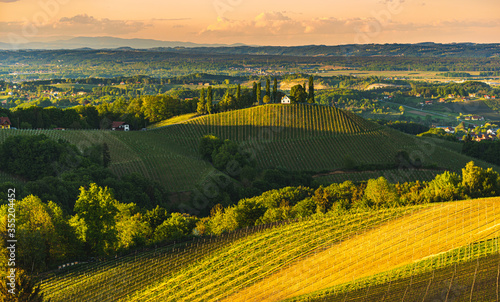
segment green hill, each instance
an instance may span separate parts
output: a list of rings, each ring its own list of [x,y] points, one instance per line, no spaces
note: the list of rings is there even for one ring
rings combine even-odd
[[[51,138],[57,139],[62,138],[83,149],[93,144],[108,143],[111,156],[111,170],[120,176],[132,172],[138,172],[149,178],[156,180],[172,192],[191,191],[208,176],[218,172],[207,162],[202,160],[198,152],[198,145],[202,136],[209,134],[239,142],[242,148],[254,155],[259,168],[281,168],[291,171],[311,171],[324,173],[351,165],[374,165],[379,166],[395,164],[397,151],[404,150],[413,158],[419,158],[424,165],[435,165],[442,169],[460,171],[471,158],[460,154],[434,140],[410,136],[365,120],[354,114],[330,107],[303,104],[301,105],[268,105],[198,117],[182,122],[152,130],[124,132],[87,130],[0,130],[0,142],[10,135],[27,135],[44,134]],[[494,166],[475,159],[476,164],[483,167]],[[494,170],[500,171],[495,165]]]
[[[343,214],[330,214],[306,219],[242,230],[216,237],[198,239],[180,244],[163,247],[106,262],[72,266],[69,271],[50,274],[42,282],[42,290],[54,301],[240,301],[318,300],[328,297],[349,297],[351,301],[373,294],[391,293],[389,301],[401,300],[404,295],[431,298],[444,288],[442,283],[434,284],[430,281],[449,280],[448,287],[459,290],[467,297],[493,291],[496,285],[483,281],[497,278],[500,226],[496,223],[500,218],[500,198],[489,198],[420,206]],[[494,268],[486,269],[483,263],[494,264]],[[476,299],[472,301],[492,301]]]

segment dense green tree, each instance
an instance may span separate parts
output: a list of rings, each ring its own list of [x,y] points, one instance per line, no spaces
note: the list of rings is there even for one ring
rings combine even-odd
[[[291,101],[294,103],[301,103],[306,101],[307,95],[307,94],[302,85],[299,84],[292,87],[290,93]]]
[[[499,187],[500,183],[499,174],[491,168],[485,169],[474,165],[474,162],[470,161],[462,171],[462,184],[464,191],[465,195],[471,198],[485,197],[496,196],[499,191]]]
[[[199,152],[203,159],[211,162],[212,160],[212,154],[219,149],[223,142],[221,139],[212,135],[205,135],[200,141],[199,148]]]
[[[84,162],[80,153],[75,146],[61,140],[55,141],[42,134],[37,136],[9,136],[0,146],[0,169],[6,172],[23,177],[29,180],[34,180],[42,178],[46,176],[54,176],[71,169],[81,166]]]
[[[206,114],[207,112],[207,105],[205,99],[205,91],[203,87],[200,91],[200,96],[199,100],[197,104],[197,113],[200,114]]]
[[[397,205],[399,201],[399,197],[395,189],[394,185],[390,184],[384,177],[380,177],[376,179],[370,179],[367,184],[365,191],[365,197],[368,204],[376,208],[385,207],[392,207]]]
[[[271,97],[270,86],[270,79],[268,78],[266,78],[266,94],[264,94],[270,98]]]
[[[208,114],[211,114],[213,110],[213,91],[212,86],[209,86],[207,90],[207,97],[206,110]]]
[[[309,103],[315,103],[315,95],[314,84],[314,80],[313,76],[310,76],[309,79],[308,102]]]
[[[242,106],[241,89],[241,85],[239,84],[237,85],[236,98],[237,106],[238,108],[242,108],[244,106]]]
[[[2,282],[0,282],[0,302],[48,302],[52,300],[48,299],[45,299],[41,289],[41,284],[37,282],[33,275],[28,273],[24,269],[17,268],[15,271],[15,276],[13,279],[15,285],[12,287],[7,283],[10,283],[10,279],[5,280],[5,278],[2,278]],[[12,290],[14,286],[14,290]]]
[[[272,96],[271,101],[274,103],[278,103],[277,88],[278,84],[277,83],[277,79],[275,78],[274,77],[273,84]]]
[[[76,214],[71,221],[72,225],[76,228],[78,236],[87,248],[87,252],[92,255],[104,256],[115,250],[118,241],[117,234],[115,217],[118,212],[116,201],[108,188],[101,188],[94,183],[87,189],[83,187],[80,190],[80,194],[75,204],[74,210]]]
[[[196,217],[191,216],[187,214],[173,213],[170,217],[157,227],[154,233],[154,240],[157,242],[169,240],[178,240],[190,235],[195,227],[198,220]]]
[[[261,93],[262,87],[261,89],[261,84],[260,80],[257,84],[256,97],[256,102],[260,105],[262,105]]]

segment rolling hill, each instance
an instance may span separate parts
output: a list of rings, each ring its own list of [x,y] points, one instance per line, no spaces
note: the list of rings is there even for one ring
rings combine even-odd
[[[42,281],[43,291],[54,301],[280,301],[284,300],[303,301],[335,300],[354,301],[372,297],[384,297],[388,301],[401,301],[405,296],[422,301],[430,301],[445,290],[445,295],[460,295],[473,301],[494,301],[497,277],[500,227],[500,197],[411,207],[328,215],[241,230],[216,237],[201,238],[179,244],[174,244],[106,262],[72,266],[70,270],[49,274]],[[483,299],[486,293],[490,295],[490,299]]]
[[[53,139],[65,139],[82,150],[89,146],[106,142],[109,146],[111,157],[111,168],[118,176],[133,172],[137,172],[160,183],[171,192],[191,191],[206,180],[207,176],[219,173],[210,163],[203,161],[198,153],[198,145],[202,136],[212,134],[224,139],[229,139],[239,142],[242,149],[248,152],[256,161],[259,168],[281,168],[291,171],[308,171],[323,173],[345,167],[347,165],[383,165],[394,164],[398,151],[404,150],[413,158],[419,158],[424,165],[434,165],[441,169],[460,171],[471,158],[458,153],[435,140],[411,136],[368,121],[352,113],[330,107],[311,105],[277,105],[273,104],[203,116],[152,130],[124,132],[90,130],[6,130],[0,131],[0,143],[11,135],[29,135],[44,134]],[[484,167],[491,167],[500,172],[500,168],[475,159],[477,165]]]

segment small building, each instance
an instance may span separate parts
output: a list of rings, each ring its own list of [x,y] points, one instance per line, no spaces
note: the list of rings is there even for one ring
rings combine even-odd
[[[290,104],[291,102],[290,98],[289,97],[285,95],[281,100],[281,104]]]
[[[432,105],[433,103],[433,101],[429,100],[430,101],[425,101],[425,104],[428,105]]]
[[[444,103],[447,101],[443,98],[440,98],[439,101],[439,103]]]
[[[112,126],[112,130],[115,131],[129,131],[130,129],[130,125],[125,123],[126,122],[114,121],[113,120]]]
[[[7,117],[0,117],[0,129],[10,129],[11,127],[11,123],[9,118]]]

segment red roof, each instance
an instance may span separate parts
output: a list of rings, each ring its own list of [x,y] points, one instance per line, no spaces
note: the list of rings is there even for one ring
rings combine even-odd
[[[11,125],[10,119],[7,117],[0,117],[0,125]]]
[[[113,121],[112,126],[112,128],[117,128],[125,124],[125,122]]]

